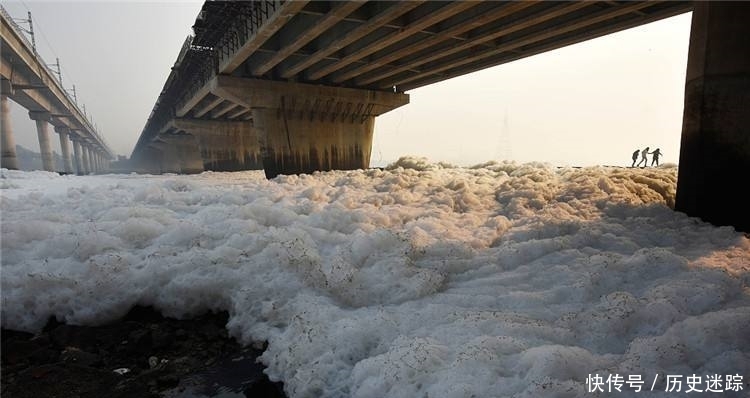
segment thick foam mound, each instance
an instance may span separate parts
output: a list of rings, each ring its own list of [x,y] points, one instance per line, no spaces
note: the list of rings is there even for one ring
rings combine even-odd
[[[744,396],[750,371],[750,240],[730,227],[719,228],[673,211],[677,170],[675,166],[641,169],[601,168],[555,168],[539,163],[490,162],[469,168],[435,164],[421,158],[403,158],[388,168],[279,177],[268,182],[261,172],[208,173],[192,176],[63,176],[2,170],[0,189],[2,220],[2,325],[7,328],[38,332],[51,316],[73,324],[100,324],[120,317],[135,304],[152,305],[168,316],[187,317],[209,310],[229,310],[229,332],[244,343],[269,342],[262,359],[272,380],[282,380],[290,397],[570,397],[597,396],[587,391],[589,375],[640,375],[645,382],[640,394],[624,386],[622,396],[663,396],[666,374],[686,377],[696,375],[707,381],[710,375],[742,375],[745,390],[723,396]]]

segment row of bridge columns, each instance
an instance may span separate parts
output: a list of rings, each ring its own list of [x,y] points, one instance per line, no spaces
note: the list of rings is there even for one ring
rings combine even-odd
[[[59,136],[64,170],[58,170],[70,174],[76,173],[80,175],[103,172],[109,169],[109,161],[107,156],[66,126],[55,126],[54,130]],[[10,106],[7,96],[3,95],[0,98],[0,113],[1,159],[0,157],[1,167],[9,169],[18,169],[18,164],[15,141],[10,121]],[[56,171],[49,129],[50,114],[46,112],[29,111],[30,118],[36,122],[37,132],[44,171]],[[71,154],[71,141],[73,150]]]

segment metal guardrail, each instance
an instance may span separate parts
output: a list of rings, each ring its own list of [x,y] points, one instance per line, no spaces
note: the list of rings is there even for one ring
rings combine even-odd
[[[34,47],[27,37],[23,34],[23,30],[15,21],[5,8],[0,5],[0,15],[8,24],[13,29],[15,34],[21,39],[22,43],[26,46],[28,51],[33,54],[38,59],[38,63],[44,70],[49,77],[49,82],[52,82],[64,96],[67,101],[78,113],[82,121],[84,121],[89,133],[95,137],[98,142],[110,155],[114,156],[114,153],[100,135],[86,115],[78,106],[77,102],[71,98],[68,92],[54,76],[55,72],[50,69],[44,60]]]

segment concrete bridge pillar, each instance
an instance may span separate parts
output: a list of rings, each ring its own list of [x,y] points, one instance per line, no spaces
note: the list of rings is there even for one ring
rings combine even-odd
[[[295,174],[337,169],[343,170],[362,169],[369,167],[375,117],[408,103],[408,95],[383,91],[364,90],[223,76],[218,76],[214,93],[252,110],[253,122],[258,133],[266,178],[272,178],[280,174]]]
[[[163,154],[161,150],[153,146],[153,144],[148,146],[137,154],[136,156],[130,159],[131,167],[138,173],[157,174],[161,172],[161,161]]]
[[[189,134],[167,134],[160,137],[164,143],[162,146],[162,164],[161,168],[163,172],[185,174],[196,174],[204,171],[204,166],[196,138]]]
[[[95,171],[95,172],[99,173],[101,170],[99,160],[99,154],[97,150],[92,148],[91,153],[92,166]]]
[[[750,232],[750,199],[745,191],[747,174],[750,169],[750,50],[748,46],[750,35],[750,2],[695,2],[692,20],[686,82],[685,102],[675,209],[717,225],[731,225],[741,231]]]
[[[92,147],[88,146],[87,149],[88,154],[89,170],[93,173],[97,173],[98,171],[95,161],[95,152]]]
[[[2,148],[0,148],[1,152],[0,157],[0,167],[11,169],[18,169],[18,163],[16,151],[16,146],[10,119],[10,105],[6,95],[0,95],[0,135]]]
[[[49,130],[49,124],[50,116],[49,112],[30,111],[29,114],[30,118],[36,122],[39,143],[43,166],[44,171],[54,171],[55,166],[54,163],[54,159],[51,146]]]
[[[73,167],[71,155],[70,151],[69,138],[69,128],[64,126],[58,126],[54,129],[59,135],[61,150],[63,159],[64,169],[65,173],[73,173]]]
[[[173,125],[178,129],[186,132],[195,137],[205,170],[222,171],[258,170],[263,168],[258,139],[258,135],[251,121],[225,121],[178,118],[173,121]]]
[[[77,174],[80,175],[86,174],[83,168],[82,152],[81,145],[79,140],[77,137],[74,139],[72,139],[73,145],[74,158],[74,162]]]
[[[86,175],[93,172],[93,171],[90,166],[89,155],[88,148],[84,140],[81,144],[82,164],[83,174]]]

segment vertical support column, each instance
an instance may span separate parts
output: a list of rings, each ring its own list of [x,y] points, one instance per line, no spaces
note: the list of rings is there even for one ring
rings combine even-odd
[[[91,147],[90,146],[86,146],[87,157],[88,163],[88,168],[91,174],[92,173],[96,173],[97,170],[96,170],[93,157],[94,153]]]
[[[69,142],[69,128],[65,126],[56,126],[55,131],[59,134],[60,144],[63,160],[64,167],[64,171],[69,174],[73,173],[73,168]]]
[[[29,114],[30,118],[36,122],[39,143],[43,166],[44,171],[54,171],[54,160],[52,152],[49,131],[49,124],[50,116],[49,112],[43,112],[31,111]]]
[[[217,171],[258,170],[263,169],[263,165],[258,140],[258,135],[251,121],[221,121],[178,118],[173,121],[174,126],[178,129],[186,132],[196,138],[196,145],[199,149],[203,165],[203,169]],[[198,167],[190,167],[198,170]]]
[[[750,212],[749,199],[742,181],[750,167],[750,52],[747,41],[750,36],[750,2],[695,2],[692,20],[686,82],[685,102],[675,209],[717,225],[733,225],[737,230],[750,232]]]
[[[94,148],[90,149],[90,159],[92,164],[92,168],[96,174],[100,171],[98,160],[98,152]]]
[[[130,168],[137,173],[156,174],[161,173],[161,168],[162,160],[164,156],[162,150],[151,144],[130,158]]]
[[[18,169],[18,163],[16,151],[16,146],[11,124],[10,119],[10,105],[6,95],[0,95],[0,136],[1,140],[0,144],[2,145],[0,159],[0,167],[11,169]]]
[[[204,166],[197,140],[195,137],[189,134],[168,134],[160,137],[160,145],[162,148],[162,161],[161,168],[162,172],[186,174],[196,174],[204,171]]]
[[[91,173],[92,171],[89,160],[89,153],[88,148],[84,140],[81,144],[82,162],[83,174],[85,175]]]
[[[74,156],[76,171],[77,175],[81,175],[85,174],[83,167],[82,152],[81,145],[79,140],[77,136],[73,141]]]

